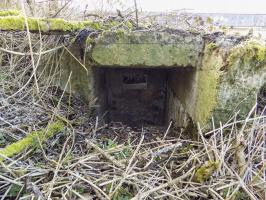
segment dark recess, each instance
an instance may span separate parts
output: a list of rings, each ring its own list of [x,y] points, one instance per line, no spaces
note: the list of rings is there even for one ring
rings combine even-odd
[[[94,86],[95,96],[97,97],[96,110],[96,114],[107,122],[122,122],[132,126],[152,125],[163,126],[167,124],[168,100],[168,80],[171,73],[178,73],[183,74],[184,71],[190,71],[190,68],[170,68],[166,69],[158,68],[121,68],[99,67],[94,67]]]

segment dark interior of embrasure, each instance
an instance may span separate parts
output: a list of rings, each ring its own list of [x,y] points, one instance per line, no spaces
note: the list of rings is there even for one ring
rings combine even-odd
[[[170,98],[178,98],[187,92],[178,86],[185,85],[189,87],[189,83],[194,70],[190,67],[184,68],[169,68],[165,69],[159,68],[121,68],[99,67],[93,67],[94,85],[94,89],[97,102],[94,106],[97,115],[106,122],[122,122],[131,126],[141,126],[145,125],[162,126],[166,125],[171,119],[169,112],[172,112],[171,108],[175,109],[173,105],[169,105],[171,101]],[[173,112],[181,112],[179,110]]]

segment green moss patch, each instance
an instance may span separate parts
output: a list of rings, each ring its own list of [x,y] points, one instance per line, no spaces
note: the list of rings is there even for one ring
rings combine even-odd
[[[11,30],[9,31],[15,30],[19,30],[21,31],[25,29],[25,21],[23,17],[19,16],[10,16],[6,17],[0,17],[0,30]]]
[[[207,163],[200,167],[196,170],[195,176],[194,176],[196,181],[202,183],[208,180],[218,168],[219,166],[219,162],[212,161],[208,161]]]
[[[7,195],[9,197],[13,199],[15,199],[20,192],[23,188],[23,186],[14,184],[12,184],[10,189]]]
[[[37,144],[44,142],[55,134],[63,130],[64,128],[64,124],[61,122],[54,122],[56,123],[49,124],[47,128],[46,129],[42,129],[38,131],[33,132],[22,139],[16,142],[9,145],[3,149],[0,150],[0,161],[4,160],[6,156],[7,157],[11,157],[23,151],[23,150],[33,146]]]
[[[85,28],[86,22],[70,22],[63,19],[48,19],[46,20],[41,20],[43,21],[47,21],[47,22],[49,25],[49,30],[52,31],[73,31]]]
[[[210,51],[214,50],[214,49],[218,48],[218,45],[215,43],[209,43],[207,46],[207,50]]]
[[[231,49],[230,55],[228,58],[229,67],[234,65],[236,61],[240,60],[243,64],[246,64],[250,62],[265,63],[266,61],[266,46],[260,42],[255,40],[249,40],[245,42],[244,42],[237,46]]]
[[[91,21],[86,21],[82,22],[76,21],[67,21],[63,19],[53,19],[33,18],[29,17],[27,19],[30,31],[43,31],[41,32],[56,31],[67,32],[76,31],[84,28],[92,23]],[[17,16],[0,16],[0,30],[10,31],[14,30],[15,31],[22,31],[26,30],[25,22],[25,18],[23,16],[19,15]]]
[[[96,30],[105,31],[109,30],[113,27],[126,27],[129,31],[132,27],[132,24],[129,22],[125,22],[121,23],[116,21],[101,22],[83,21],[68,21],[63,19],[57,18],[46,19],[44,18],[36,18],[28,17],[27,19],[29,26],[29,30],[32,31],[37,31],[39,30],[43,32],[52,31],[68,32],[77,31],[83,29],[87,27],[90,27]],[[5,11],[0,11],[0,30],[13,31],[11,30],[22,31],[26,29],[25,24],[25,20],[24,16],[22,16],[20,12],[15,10],[9,10]]]

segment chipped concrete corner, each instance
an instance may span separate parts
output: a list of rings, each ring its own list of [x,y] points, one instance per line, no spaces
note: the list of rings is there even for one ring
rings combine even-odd
[[[113,107],[120,109],[119,105],[113,105],[112,101],[121,94],[129,96],[135,94],[139,95],[140,100],[151,106],[152,112],[164,111],[163,118],[165,124],[172,120],[176,126],[183,127],[188,126],[189,122],[198,123],[202,126],[208,125],[213,116],[215,123],[225,122],[237,112],[241,119],[247,115],[256,102],[256,96],[266,83],[266,47],[264,43],[255,39],[232,38],[222,35],[215,36],[211,35],[205,35],[176,30],[177,31],[153,31],[119,32],[104,32],[95,40],[85,54],[84,60],[80,61],[78,47],[73,44],[71,51],[77,58],[73,58],[67,51],[61,58],[61,87],[65,85],[71,72],[71,91],[80,95],[91,104],[92,100],[96,99],[93,103],[97,108],[102,107],[100,112],[107,111]],[[164,76],[160,85],[149,86],[157,75],[156,70]],[[111,90],[113,96],[111,101],[110,94],[104,94],[112,84],[119,92]],[[105,80],[113,80],[107,75],[115,73],[122,75],[113,76],[114,83],[110,84]],[[154,103],[162,93],[165,99],[159,104]],[[135,88],[135,91],[123,92],[125,88]],[[132,98],[121,102],[130,102]],[[122,86],[118,86],[120,78]],[[148,77],[154,72],[153,78]],[[133,79],[134,84],[128,85]],[[131,76],[130,73],[136,74]]]

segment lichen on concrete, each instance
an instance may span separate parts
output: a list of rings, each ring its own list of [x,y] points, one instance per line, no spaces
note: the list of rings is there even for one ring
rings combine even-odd
[[[218,46],[216,43],[212,42],[208,44],[207,45],[206,47],[208,51],[211,51],[219,47]]]

